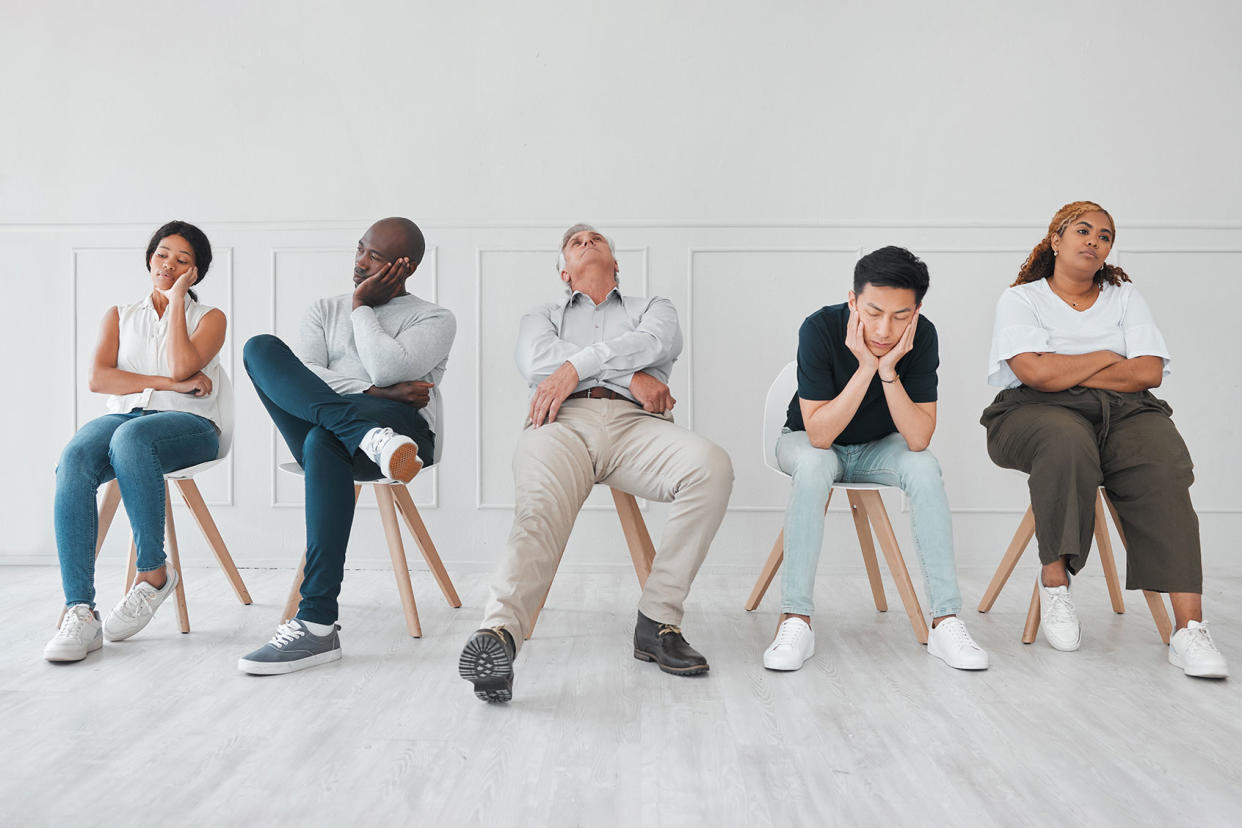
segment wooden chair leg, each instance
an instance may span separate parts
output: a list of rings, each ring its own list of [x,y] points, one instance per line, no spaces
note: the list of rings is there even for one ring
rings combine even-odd
[[[374,485],[373,489],[375,493],[392,561],[393,569],[404,611],[408,631],[412,637],[421,638],[421,628],[414,599],[407,561],[401,539],[395,511],[395,500],[388,485]]]
[[[457,608],[461,607],[461,602],[415,504],[405,485],[391,486],[396,501],[397,511],[405,522],[432,574],[450,606]]]
[[[97,559],[121,500],[121,495],[118,481],[114,479],[105,484],[99,510],[97,528],[97,540],[95,554]]]
[[[1164,644],[1168,645],[1173,631],[1173,625],[1170,619],[1161,593],[1144,590],[1143,594],[1156,625],[1160,636]]]
[[[762,600],[783,561],[783,529],[782,529],[762,570],[743,608],[747,611],[754,611]],[[830,489],[824,508],[826,513],[831,500],[832,490]]]
[[[1018,561],[1034,535],[1035,526],[1033,508],[1029,505],[1001,562],[983,596],[977,610],[982,613],[990,610],[1003,587],[1012,573]]]
[[[1125,607],[1105,515],[1102,492],[1097,497],[1094,504],[1094,534],[1101,561],[1101,566],[1103,570],[1113,611],[1119,614],[1124,614]]]
[[[295,573],[294,579],[279,623],[283,623],[295,617],[300,600],[300,589],[304,579],[304,570],[306,563],[306,556],[304,553]]]
[[[1041,616],[1041,612],[1039,596],[1040,578],[1037,576],[1021,639],[1023,644],[1030,644],[1035,641]]]
[[[175,482],[183,500],[190,511],[239,600],[244,605],[250,605],[252,600],[204,500],[198,487],[193,479],[179,479]]]
[[[868,517],[885,556],[892,576],[918,641],[923,644],[927,644],[928,628],[916,595],[879,491],[862,491],[857,493],[865,505]]]
[[[165,504],[166,538],[168,550],[168,559],[178,576],[178,581],[175,592],[177,614],[181,633],[186,634],[190,632],[190,626],[188,616],[188,609],[185,597],[184,582],[179,556],[179,552],[171,503],[171,494],[166,480],[165,482]]]
[[[132,588],[136,578],[136,544],[133,536],[131,532],[129,547],[125,587],[125,594]]]
[[[887,612],[887,603],[874,546],[865,503],[857,495],[855,491],[847,490],[847,493],[865,567],[867,572],[876,609],[881,612]]]
[[[655,555],[655,550],[643,517],[635,498],[632,494],[610,487],[611,492],[633,562],[640,586],[644,587],[652,566]]]
[[[290,592],[288,597],[279,623],[283,623],[295,617],[300,600],[300,589],[304,580],[304,572],[306,564],[305,551],[295,572]],[[356,506],[362,486],[356,484],[354,488],[355,502]]]
[[[1173,624],[1169,616],[1163,599],[1160,593],[1143,590],[1144,597],[1151,613],[1159,634],[1163,642],[1168,646],[1173,630]],[[1124,549],[1128,545],[1125,533],[1114,506],[1103,490],[1099,496],[1111,515]]]

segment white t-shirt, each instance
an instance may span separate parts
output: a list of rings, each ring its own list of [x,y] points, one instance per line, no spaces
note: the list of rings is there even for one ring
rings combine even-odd
[[[1053,292],[1045,279],[1008,288],[998,300],[988,368],[988,381],[992,385],[1011,389],[1023,385],[1006,361],[1019,353],[1034,352],[1076,355],[1108,349],[1126,358],[1141,356],[1159,356],[1163,360],[1165,376],[1169,374],[1170,353],[1146,302],[1132,283],[1124,282],[1117,286],[1105,282],[1094,304],[1084,311],[1077,311]]]
[[[169,316],[167,312],[161,317],[156,313],[150,295],[138,302],[117,306],[119,335],[117,368],[137,374],[171,376],[167,355]],[[185,393],[148,388],[138,392],[122,395],[110,395],[107,399],[108,412],[126,413],[136,408],[163,411],[180,411],[203,416],[221,429],[218,388],[220,368],[218,353],[201,370],[213,382],[213,391],[206,396],[198,397]],[[187,333],[192,335],[200,322],[213,308],[202,304],[186,296],[185,307]]]

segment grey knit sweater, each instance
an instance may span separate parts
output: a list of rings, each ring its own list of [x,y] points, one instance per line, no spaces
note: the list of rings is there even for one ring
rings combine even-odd
[[[420,411],[434,432],[438,430],[435,413],[440,410],[439,387],[456,330],[456,321],[451,311],[412,295],[398,296],[382,306],[352,308],[352,293],[316,300],[304,315],[295,352],[304,363],[336,392],[342,394],[364,393],[371,385],[382,387],[405,381],[420,380],[434,383],[431,403]]]

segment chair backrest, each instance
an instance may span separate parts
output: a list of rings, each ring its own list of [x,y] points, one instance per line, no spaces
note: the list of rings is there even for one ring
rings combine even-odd
[[[218,364],[218,376],[215,388],[220,418],[219,449],[217,459],[223,459],[229,454],[233,437],[234,427],[234,406],[233,389],[230,377],[223,365]]]
[[[766,465],[781,474],[786,474],[779,467],[776,456],[776,445],[786,420],[788,406],[791,399],[797,391],[797,361],[791,361],[782,368],[768,390],[765,400],[762,438],[763,458]]]

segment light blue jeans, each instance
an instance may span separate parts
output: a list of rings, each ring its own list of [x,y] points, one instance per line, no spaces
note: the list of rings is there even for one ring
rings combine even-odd
[[[785,521],[782,613],[812,615],[815,572],[823,541],[824,507],[834,482],[870,482],[899,487],[910,499],[914,537],[933,618],[957,613],[962,609],[954,562],[951,519],[938,461],[930,451],[912,452],[899,432],[868,443],[855,445],[833,445],[830,450],[813,447],[805,431],[785,431],[777,441],[776,452],[779,467],[793,478],[793,487]]]
[[[164,565],[165,491],[163,474],[215,459],[219,450],[218,433],[212,422],[194,413],[134,410],[125,414],[109,414],[89,422],[76,433],[64,450],[56,470],[54,522],[66,606],[83,603],[94,607],[95,550],[98,527],[96,495],[99,485],[117,478],[137,551],[137,571],[152,571]]]

